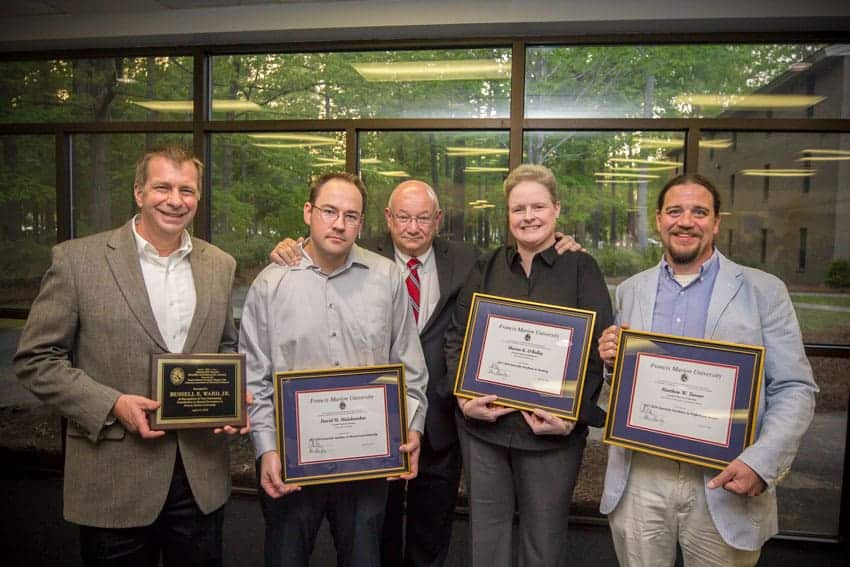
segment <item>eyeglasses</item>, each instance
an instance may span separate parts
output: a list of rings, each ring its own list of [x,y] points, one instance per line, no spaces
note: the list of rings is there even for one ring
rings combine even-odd
[[[435,220],[436,214],[428,216],[417,216],[415,217],[403,214],[398,214],[392,213],[393,218],[399,225],[407,225],[414,221],[420,226],[427,227],[431,225]]]
[[[326,206],[320,207],[313,205],[312,208],[319,211],[324,222],[331,224],[336,222],[340,215],[342,215],[344,223],[347,227],[354,227],[358,226],[362,218],[362,214],[360,213],[350,211],[346,212],[343,212],[333,207]]]

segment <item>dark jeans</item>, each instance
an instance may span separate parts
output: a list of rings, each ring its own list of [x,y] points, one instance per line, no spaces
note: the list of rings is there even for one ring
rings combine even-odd
[[[103,528],[80,526],[80,543],[83,562],[88,566],[124,566],[157,567],[161,553],[164,567],[184,565],[218,567],[222,566],[222,541],[223,507],[207,515],[203,514],[195,502],[181,461],[178,457],[165,505],[154,523],[148,526],[129,528]]]
[[[390,482],[382,544],[382,567],[437,567],[444,564],[450,543],[461,470],[461,458],[459,445],[455,444],[443,451],[434,451],[427,442],[423,442],[421,447],[418,478],[408,482],[398,481]]]
[[[386,503],[388,482],[384,479],[375,479],[305,487],[298,491],[277,499],[270,498],[262,488],[258,486],[261,506],[266,526],[264,550],[266,567],[308,567],[309,561],[322,520],[327,516],[336,549],[338,567],[380,567],[380,543]]]

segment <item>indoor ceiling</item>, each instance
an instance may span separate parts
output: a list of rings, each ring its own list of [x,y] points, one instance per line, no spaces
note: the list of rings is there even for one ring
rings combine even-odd
[[[339,0],[134,0],[130,1],[102,0],[14,0],[0,3],[0,17],[58,16],[56,15],[74,16],[90,14],[143,13],[151,13],[185,9],[194,9],[265,5],[330,2]]]

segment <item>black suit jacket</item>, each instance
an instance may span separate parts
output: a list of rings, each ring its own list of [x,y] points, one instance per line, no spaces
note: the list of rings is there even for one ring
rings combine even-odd
[[[436,262],[440,293],[440,299],[434,311],[422,330],[420,337],[429,376],[427,389],[428,409],[423,443],[429,443],[432,449],[439,451],[447,448],[458,441],[454,416],[455,399],[453,394],[454,376],[446,375],[446,361],[444,351],[444,342],[447,330],[452,318],[458,296],[475,263],[477,255],[473,248],[465,244],[451,241],[438,237],[433,240],[434,257]],[[375,251],[390,259],[394,259],[395,253],[392,239],[388,236],[373,247]]]

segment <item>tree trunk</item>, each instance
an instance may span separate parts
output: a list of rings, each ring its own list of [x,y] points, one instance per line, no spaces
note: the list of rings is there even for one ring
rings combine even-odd
[[[90,222],[94,233],[113,228],[111,194],[109,181],[108,160],[110,141],[110,135],[101,133],[91,135],[92,186],[90,190]],[[92,59],[84,68],[88,70],[87,91],[92,100],[94,119],[97,122],[109,121],[111,104],[115,97],[115,84],[116,73],[123,67],[121,59]]]
[[[642,250],[646,248],[648,244],[648,222],[647,199],[648,183],[642,180],[638,185],[637,214],[637,239],[638,248]],[[645,85],[643,114],[645,118],[651,118],[653,105],[655,84],[656,80],[654,74],[649,74]]]
[[[21,198],[10,197],[18,192],[11,184],[18,179],[14,172],[17,170],[18,154],[17,139],[13,136],[1,136],[2,141],[3,173],[4,186],[0,187],[0,191],[8,196],[0,209],[0,237],[7,242],[15,242],[23,239]]]

